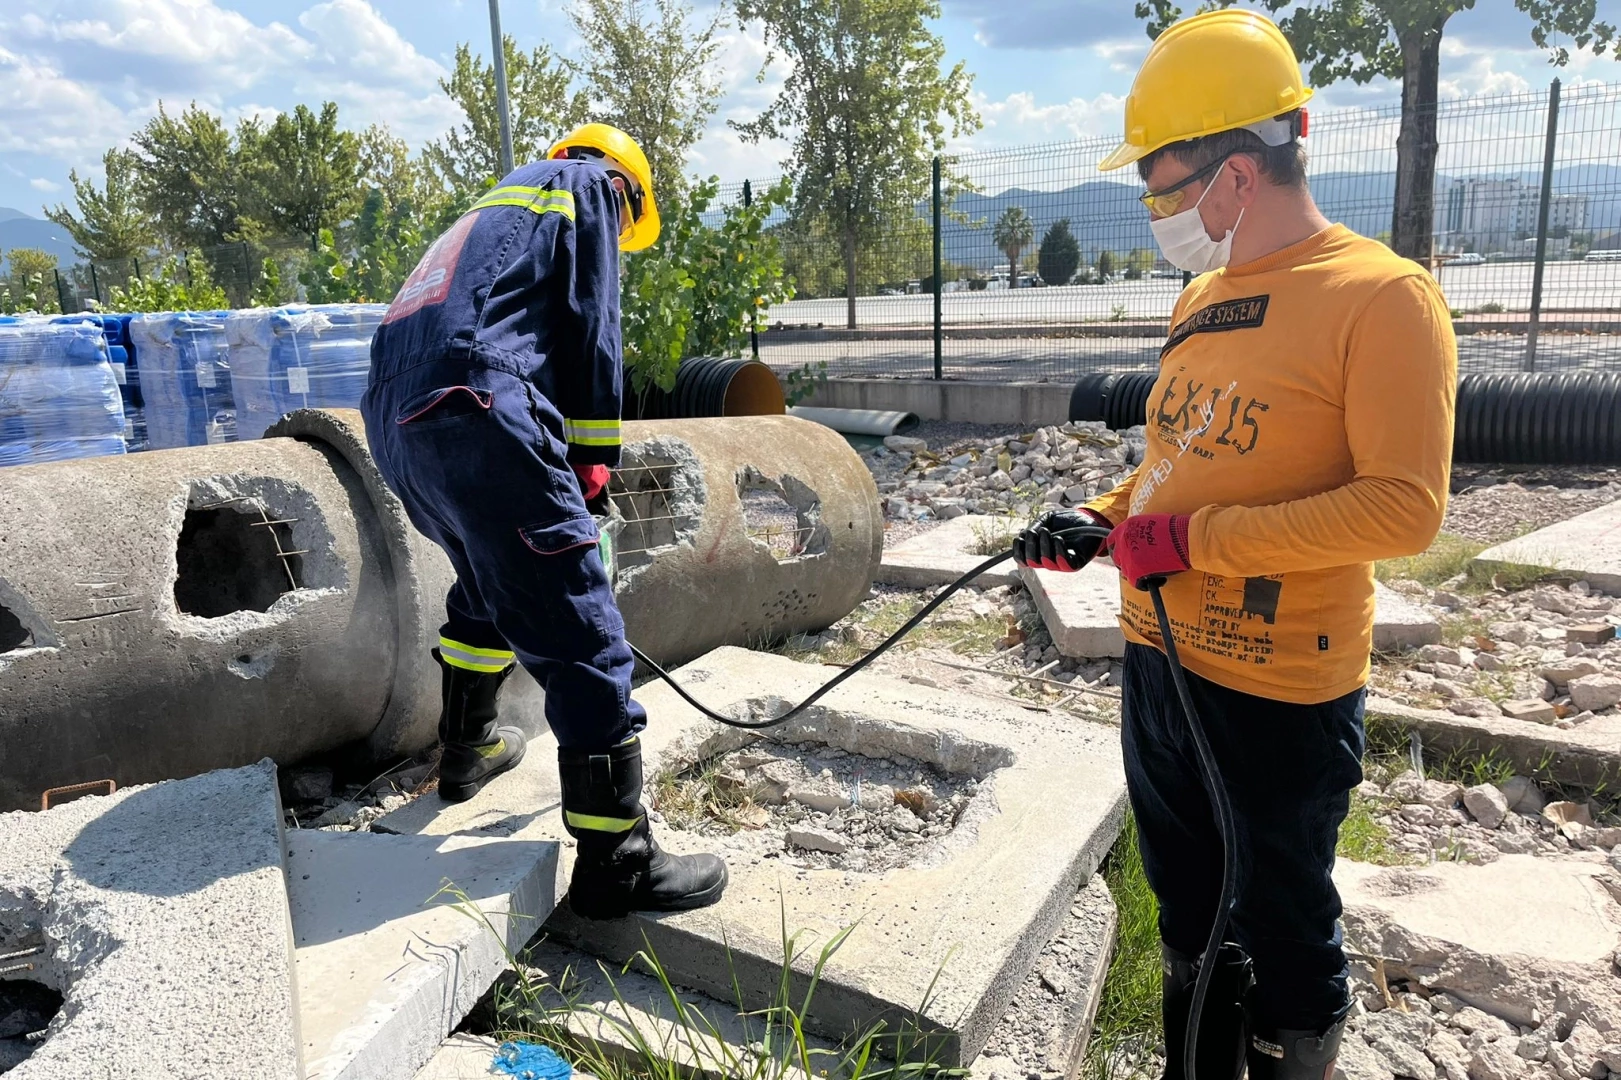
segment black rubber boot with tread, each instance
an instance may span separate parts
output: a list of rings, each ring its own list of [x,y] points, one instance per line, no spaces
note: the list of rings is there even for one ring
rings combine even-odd
[[[568,895],[570,909],[581,918],[600,920],[620,918],[634,912],[676,912],[706,907],[720,901],[729,877],[724,861],[712,854],[677,855],[663,851],[654,840],[642,801],[643,780],[640,741],[634,740],[595,754],[559,748],[559,762],[565,828],[579,843]]]
[[[1195,1077],[1186,1079],[1184,1067],[1188,1022],[1201,961],[1162,944],[1162,1013],[1166,1050],[1165,1080],[1237,1080],[1244,1073],[1247,1041],[1245,1003],[1252,980],[1252,962],[1239,946],[1230,942],[1220,946],[1200,1019]]]
[[[482,673],[451,666],[435,648],[432,655],[442,669],[442,708],[439,731],[442,747],[439,769],[438,793],[444,801],[458,802],[473,798],[491,778],[513,769],[524,757],[527,739],[519,728],[497,726],[497,699],[501,686],[513,670],[514,664],[497,673]]]
[[[1248,1054],[1249,1080],[1333,1080],[1337,1058],[1345,1027],[1346,1018],[1344,1013],[1324,1030],[1296,1030],[1271,1028],[1253,1021]]]

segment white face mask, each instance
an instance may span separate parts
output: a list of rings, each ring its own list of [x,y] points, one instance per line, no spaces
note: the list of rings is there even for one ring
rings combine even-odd
[[[1239,218],[1221,241],[1211,240],[1207,233],[1198,209],[1211,188],[1208,184],[1199,201],[1191,208],[1165,218],[1151,219],[1150,226],[1156,241],[1167,260],[1178,268],[1195,273],[1203,273],[1228,265],[1232,240],[1243,217],[1242,209]]]

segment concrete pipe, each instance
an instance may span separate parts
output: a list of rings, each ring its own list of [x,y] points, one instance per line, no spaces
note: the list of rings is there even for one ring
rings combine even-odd
[[[433,742],[439,705],[438,671],[430,659],[452,573],[442,553],[413,530],[372,464],[357,413],[304,411],[286,417],[259,441],[6,469],[0,482],[0,810],[36,806],[46,788],[110,779],[122,786],[245,764],[269,756],[284,764],[350,747],[375,760],[420,750]],[[861,601],[881,556],[882,522],[873,482],[857,455],[831,430],[784,416],[726,420],[629,423],[625,463],[614,479],[613,496],[622,518],[620,590],[629,637],[659,662],[678,663],[724,643],[745,644],[827,626]],[[519,675],[503,691],[502,714],[532,732],[543,725],[538,687]]]
[[[623,462],[609,488],[617,512],[625,521],[619,540],[618,596],[629,640],[660,663],[681,663],[723,645],[754,645],[804,631],[823,629],[852,610],[865,596],[882,557],[883,521],[874,482],[864,463],[835,430],[785,415],[709,420],[646,421],[626,424]]]

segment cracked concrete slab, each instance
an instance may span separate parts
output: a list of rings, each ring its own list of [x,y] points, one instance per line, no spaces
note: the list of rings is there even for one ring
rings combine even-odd
[[[0,953],[41,946],[32,971],[9,975],[36,980],[63,993],[63,1004],[34,1053],[6,1074],[9,1080],[97,1080],[250,1076],[279,1080],[303,1080],[292,934],[284,873],[281,811],[274,764],[266,762],[79,799],[48,811],[0,814]]]
[[[795,981],[803,986],[819,948],[849,926],[857,928],[827,964],[810,1021],[813,1031],[836,1039],[854,1024],[909,1016],[934,992],[921,1014],[947,1064],[964,1064],[976,1057],[1117,834],[1125,803],[1117,732],[1077,718],[1033,713],[1005,703],[862,673],[772,736],[785,741],[822,743],[871,758],[898,755],[977,777],[979,792],[953,829],[912,865],[878,874],[811,869],[696,834],[660,827],[660,842],[676,852],[712,849],[731,856],[732,882],[721,905],[704,911],[588,925],[559,910],[547,926],[554,936],[601,956],[622,961],[650,944],[674,981],[720,997],[731,997],[734,974],[753,1006],[766,1004],[780,981],[784,921],[812,950],[794,961]],[[524,768],[493,783],[473,802],[445,809],[409,807],[381,819],[373,828],[432,833],[481,828],[510,830],[513,836],[563,835],[556,805],[555,755],[549,743],[536,740]],[[724,647],[681,669],[679,679],[711,707],[773,716],[826,681],[830,669]],[[662,685],[637,692],[651,719],[643,738],[645,770],[649,778],[747,745],[755,736],[705,720]]]
[[[556,843],[452,836],[403,836],[299,830],[288,834],[290,895],[294,930],[306,1080],[391,1080],[410,1075],[430,1058],[546,918],[555,903]]]
[[[874,580],[881,583],[920,588],[950,584],[987,559],[993,553],[979,553],[987,544],[1008,550],[1020,524],[1016,519],[989,515],[969,515],[954,519],[910,538],[892,547],[886,545]],[[1018,568],[1010,560],[977,578],[978,586],[986,588],[1015,584],[1019,581]]]
[[[1621,778],[1621,716],[1600,716],[1572,729],[1562,729],[1502,716],[1481,718],[1423,709],[1375,696],[1367,702],[1367,718],[1405,727],[1420,734],[1428,751],[1478,753],[1489,747],[1523,776],[1541,776],[1557,782],[1594,789]]]
[[[1621,592],[1621,502],[1615,502],[1483,551],[1474,562],[1488,571],[1507,565],[1522,565],[1571,572],[1608,593]]]
[[[1365,907],[1379,911],[1414,933],[1453,943],[1484,954],[1529,956],[1557,962],[1595,964],[1607,961],[1621,943],[1621,906],[1601,882],[1610,870],[1603,860],[1553,859],[1524,855],[1505,855],[1490,863],[1479,866],[1445,862],[1423,867],[1382,867],[1341,859],[1336,864],[1333,876],[1346,908]]]
[[[1025,568],[1020,573],[1060,654],[1075,658],[1123,657],[1125,639],[1118,622],[1120,577],[1112,564],[1097,560],[1075,574]],[[1376,582],[1373,648],[1386,652],[1440,641],[1440,624],[1397,593]]]

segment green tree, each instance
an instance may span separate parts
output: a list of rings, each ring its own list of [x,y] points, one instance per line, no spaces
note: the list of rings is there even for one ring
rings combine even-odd
[[[140,202],[156,221],[159,241],[169,248],[208,247],[239,238],[241,234],[244,203],[252,201],[242,173],[232,134],[217,117],[192,102],[179,117],[170,116],[160,101],[159,113],[132,137],[136,157],[135,188]],[[258,130],[253,122],[246,122],[238,128],[239,136]]]
[[[1118,259],[1112,251],[1103,249],[1098,252],[1096,259],[1096,272],[1099,284],[1106,284],[1114,276],[1118,269]]]
[[[136,192],[137,158],[128,151],[113,149],[104,154],[105,185],[99,191],[91,178],[80,178],[75,171],[69,171],[78,215],[62,203],[46,211],[46,217],[67,230],[81,256],[94,260],[123,259],[137,257],[149,250],[155,242],[152,220],[138,200]]]
[[[1009,288],[1017,288],[1019,276],[1019,254],[1033,242],[1035,225],[1022,207],[1014,206],[1002,212],[994,227],[993,239],[998,249],[1008,257],[1010,274]]]
[[[735,0],[739,21],[762,23],[767,46],[791,64],[779,95],[755,121],[732,124],[749,141],[781,138],[791,141],[788,168],[795,182],[794,215],[802,222],[823,219],[839,241],[844,265],[848,327],[855,328],[860,253],[882,236],[886,224],[911,217],[929,189],[932,157],[943,152],[947,138],[977,131],[980,121],[969,99],[973,81],[962,62],[944,71],[945,44],[929,27],[941,15],[938,0]]]
[[[1391,248],[1405,257],[1427,261],[1432,253],[1435,167],[1438,150],[1437,105],[1442,36],[1448,20],[1459,11],[1473,9],[1476,0],[1255,0],[1255,5],[1275,14],[1287,11],[1277,21],[1303,63],[1309,64],[1312,84],[1321,87],[1346,78],[1363,85],[1379,75],[1402,81],[1402,108],[1397,144],[1397,174]],[[1515,6],[1529,18],[1531,42],[1549,52],[1550,62],[1561,67],[1569,61],[1568,48],[1551,44],[1554,37],[1568,38],[1576,47],[1602,55],[1614,45],[1617,58],[1621,57],[1616,25],[1599,20],[1597,0],[1514,0]],[[1176,0],[1137,0],[1136,15],[1147,20],[1149,37],[1154,37],[1183,14]],[[1202,9],[1232,6],[1235,0],[1206,0]]]
[[[262,222],[277,233],[313,238],[323,229],[334,229],[358,209],[363,193],[359,186],[360,139],[339,126],[337,104],[325,101],[317,113],[301,103],[290,113],[280,113],[260,135],[257,130],[249,145],[239,147],[243,172],[252,174]]]
[[[651,386],[671,390],[680,360],[690,356],[737,356],[748,341],[748,333],[771,305],[786,301],[794,294],[784,276],[781,248],[765,230],[765,221],[788,201],[788,188],[785,183],[755,199],[751,207],[734,201],[721,212],[718,226],[704,223],[719,186],[714,177],[697,184],[675,214],[664,221],[660,239],[651,250],[626,258],[621,318],[625,369],[632,393],[643,396]]]
[[[385,124],[373,124],[357,136],[358,176],[362,190],[379,190],[386,205],[391,208],[409,203],[415,204],[421,201],[424,184],[430,183],[424,163],[412,159],[406,142],[393,135]]]
[[[1127,280],[1139,280],[1151,272],[1155,263],[1155,255],[1152,249],[1138,248],[1132,250],[1126,257],[1124,261],[1125,269],[1124,275]]]
[[[1078,269],[1080,262],[1079,247],[1070,229],[1069,219],[1060,219],[1049,228],[1040,244],[1038,260],[1038,272],[1042,280],[1050,286],[1068,285]]]
[[[457,46],[453,74],[440,82],[441,89],[462,109],[466,119],[442,138],[425,146],[424,156],[448,189],[460,195],[478,191],[502,175],[500,125],[493,68],[464,43]],[[503,36],[503,47],[509,86],[509,112],[515,163],[519,165],[541,159],[554,141],[583,121],[589,111],[586,93],[571,89],[576,69],[567,59],[554,55],[544,43],[529,53],[522,53],[511,36]]]
[[[675,206],[686,189],[685,165],[689,150],[701,137],[718,104],[721,86],[714,67],[721,47],[717,36],[724,24],[719,12],[706,23],[694,23],[692,8],[685,0],[577,0],[569,14],[584,43],[584,81],[592,102],[590,118],[619,127],[635,138],[650,160],[659,202]]]
[[[7,272],[5,284],[7,313],[26,311],[48,314],[60,313],[60,303],[55,284],[55,272],[58,261],[56,256],[39,249],[18,247],[4,253]]]
[[[225,291],[214,282],[209,264],[198,252],[190,251],[182,257],[171,258],[155,275],[129,279],[124,286],[112,286],[108,310],[127,313],[174,311],[203,311],[224,309],[230,305]]]

